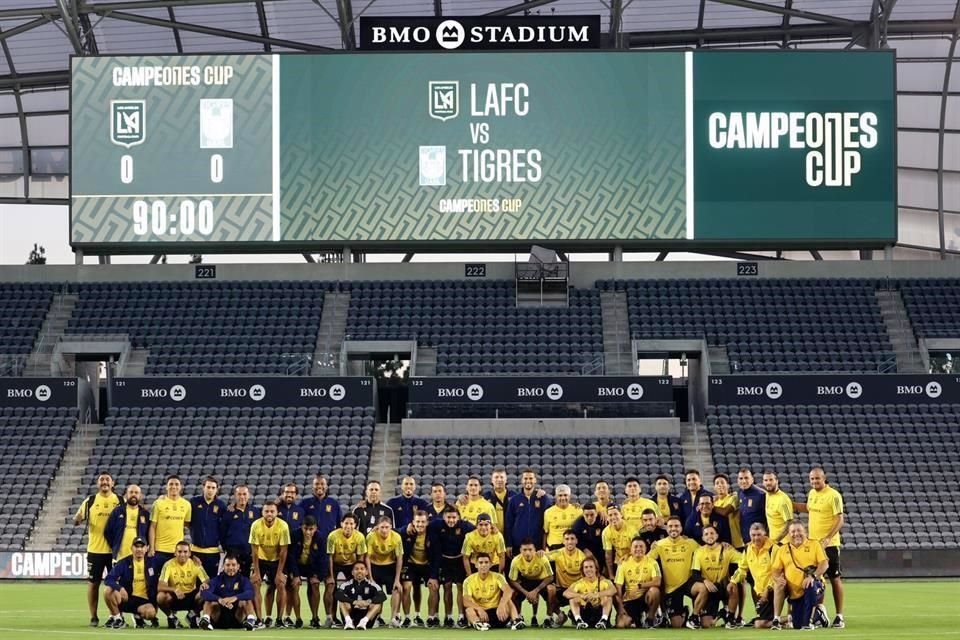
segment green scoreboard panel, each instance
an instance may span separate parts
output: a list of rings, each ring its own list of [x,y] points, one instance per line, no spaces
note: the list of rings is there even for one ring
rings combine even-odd
[[[894,63],[893,52],[554,52],[520,53],[146,56],[73,58],[71,125],[72,153],[71,235],[74,247],[121,251],[198,248],[233,250],[279,250],[348,245],[360,247],[500,246],[549,241],[567,246],[823,245],[876,246],[896,239]]]

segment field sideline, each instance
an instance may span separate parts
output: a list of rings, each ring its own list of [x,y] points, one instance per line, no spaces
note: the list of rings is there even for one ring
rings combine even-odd
[[[813,633],[819,636],[841,636],[848,639],[866,640],[881,639],[960,638],[955,594],[960,587],[960,581],[850,581],[847,586],[847,628],[842,630],[820,630]],[[200,633],[192,630],[167,630],[163,620],[159,630],[123,630],[93,629],[86,626],[87,614],[84,602],[84,585],[80,583],[5,582],[0,582],[0,637],[4,640],[34,640],[38,637],[69,638],[140,637],[171,638]],[[681,631],[661,630],[652,631],[620,630],[578,632],[568,625],[559,630],[489,631],[482,636],[493,640],[517,635],[559,640],[602,637],[611,640],[621,638],[681,636],[691,638],[705,633],[727,640],[739,640],[761,636],[794,635],[795,631],[776,632],[750,629],[738,630]],[[364,632],[268,629],[255,632],[257,638],[281,638],[310,635],[331,637],[348,633],[350,637],[409,640],[426,636],[437,638],[479,635],[474,631],[425,630],[421,629],[398,630],[387,628]],[[204,637],[223,638],[242,636],[242,631],[203,632]],[[108,616],[101,604],[101,622]],[[834,614],[828,598],[831,619]]]

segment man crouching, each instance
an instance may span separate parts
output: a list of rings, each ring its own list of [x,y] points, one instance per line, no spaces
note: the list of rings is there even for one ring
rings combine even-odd
[[[256,619],[253,602],[255,593],[251,581],[240,573],[239,561],[236,556],[228,554],[224,560],[222,573],[211,580],[207,589],[200,593],[204,601],[199,627],[205,630],[242,628],[252,632],[256,627]]]

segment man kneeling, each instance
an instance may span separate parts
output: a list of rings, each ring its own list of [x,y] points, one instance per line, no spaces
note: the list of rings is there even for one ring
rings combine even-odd
[[[616,594],[617,590],[613,583],[600,575],[597,562],[593,557],[589,557],[582,561],[581,567],[582,577],[567,588],[563,595],[568,601],[577,629],[582,630],[590,628],[605,629],[609,626],[609,618],[613,605],[613,598]]]
[[[386,599],[386,595],[380,587],[368,579],[366,565],[363,561],[358,561],[353,564],[352,571],[352,580],[344,583],[337,588],[335,598],[339,605],[339,609],[344,622],[344,629],[366,630],[369,624],[380,616],[382,606]]]
[[[491,556],[483,551],[473,556],[477,572],[467,577],[463,584],[463,602],[468,622],[477,630],[484,631],[494,628],[509,628],[514,631],[524,628],[525,624],[513,602],[513,593],[503,573],[491,572]]]
[[[153,575],[153,570],[146,561],[147,543],[142,537],[136,537],[132,544],[132,555],[121,560],[114,566],[105,580],[104,601],[111,614],[110,618],[106,624],[106,628],[121,628],[126,625],[122,613],[133,613],[137,628],[143,628],[146,620],[156,620],[157,611],[153,603],[156,599],[156,581]]]
[[[255,594],[251,581],[240,573],[239,560],[235,555],[227,555],[224,560],[222,573],[211,580],[207,589],[200,593],[204,601],[199,627],[205,630],[241,628],[252,631],[256,628],[256,619],[253,602]]]

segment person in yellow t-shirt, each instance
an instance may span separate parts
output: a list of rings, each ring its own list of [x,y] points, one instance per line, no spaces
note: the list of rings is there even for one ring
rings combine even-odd
[[[700,547],[697,542],[682,535],[683,524],[679,516],[674,515],[667,518],[666,527],[668,537],[656,542],[647,556],[660,562],[663,574],[662,591],[662,607],[671,620],[671,625],[675,628],[681,628],[684,623],[685,608],[684,597],[692,597],[692,586],[691,579],[694,552]]]
[[[176,617],[176,611],[188,611],[188,619],[195,619],[202,606],[201,590],[207,586],[209,579],[201,564],[192,560],[189,542],[181,541],[175,545],[175,557],[164,564],[159,576],[157,599],[157,605],[167,616],[168,628],[183,628],[183,624]]]
[[[391,610],[394,614],[392,625],[396,628],[402,624],[402,619],[400,615],[400,608],[402,588],[401,577],[403,566],[403,541],[399,533],[392,529],[392,519],[388,516],[384,516],[379,519],[375,528],[366,537],[367,554],[366,558],[369,575],[373,581],[381,587],[385,593],[390,593],[391,605]]]
[[[100,584],[113,565],[113,555],[111,546],[104,534],[110,515],[120,503],[120,498],[113,492],[114,480],[110,473],[99,473],[97,481],[98,492],[86,498],[80,506],[74,517],[74,525],[85,523],[88,535],[87,552],[87,572],[88,576],[87,595],[87,602],[90,615],[90,625],[95,627],[99,625],[98,610]]]
[[[714,513],[721,515],[726,515],[731,538],[731,544],[739,551],[743,551],[745,543],[741,529],[740,508],[739,494],[735,491],[731,491],[730,480],[727,474],[720,473],[714,476]],[[745,592],[742,584],[738,584],[738,605],[736,613],[736,619],[732,622],[742,621],[742,615],[745,602]]]
[[[566,589],[582,577],[581,567],[586,555],[582,550],[577,547],[578,539],[574,530],[567,530],[563,536],[563,547],[545,554],[554,565],[555,584],[548,586],[551,618],[544,623],[544,627],[554,626],[561,627],[566,619],[565,614],[561,611],[562,607],[568,606],[568,602],[564,595]]]
[[[594,490],[594,498],[593,503],[598,513],[599,520],[604,524],[608,523],[607,509],[612,503],[610,485],[605,481],[601,480],[596,482]]]
[[[820,541],[807,538],[806,528],[800,521],[793,521],[788,528],[788,542],[780,546],[776,553],[772,567],[774,583],[782,587],[775,594],[784,593],[790,605],[794,629],[814,629],[814,622],[820,626],[827,626],[830,622],[818,606],[822,603],[824,590],[823,577],[828,568],[829,562]],[[772,628],[780,628],[780,620],[775,618]]]
[[[477,518],[476,529],[465,534],[462,550],[462,559],[467,577],[474,572],[474,568],[476,556],[482,552],[490,556],[492,564],[492,570],[503,573],[505,565],[505,543],[502,533],[494,530],[492,521],[488,513],[481,513]]]
[[[460,513],[462,519],[476,526],[478,516],[482,513],[488,514],[493,522],[496,518],[496,511],[494,505],[481,495],[481,483],[479,477],[471,475],[466,484],[466,496],[462,497],[456,505]]]
[[[494,506],[495,514],[494,523],[496,530],[503,534],[505,531],[505,511],[510,499],[517,493],[507,488],[507,473],[505,467],[499,466],[494,469],[491,475],[491,488],[483,493],[483,497],[487,500]]]
[[[645,509],[652,509],[656,514],[658,519],[662,519],[663,516],[657,503],[652,500],[641,495],[641,485],[638,479],[631,477],[626,480],[625,485],[625,492],[626,498],[621,505],[620,508],[624,520],[638,530],[642,525],[642,514]]]
[[[738,569],[731,580],[742,585],[748,576],[753,579],[753,598],[757,614],[754,623],[754,628],[770,628],[774,615],[774,587],[772,575],[773,551],[778,548],[767,535],[765,524],[757,522],[750,526],[750,540],[742,554]]]
[[[525,625],[513,602],[512,591],[504,574],[491,571],[492,564],[491,559],[486,553],[479,553],[476,558],[477,572],[467,577],[463,584],[463,605],[468,622],[476,629],[483,631],[493,628],[509,628],[513,630],[523,629]]]
[[[790,497],[780,489],[778,473],[768,468],[763,474],[763,488],[766,493],[765,504],[765,513],[770,536],[776,544],[781,544],[786,536],[789,523],[794,519],[793,503]]]
[[[582,577],[567,588],[563,595],[568,600],[576,628],[582,630],[593,628],[604,631],[610,625],[609,618],[613,608],[613,600],[617,590],[613,583],[600,575],[597,559],[588,556],[581,564]]]
[[[258,618],[261,618],[260,585],[266,583],[267,589],[263,601],[268,621],[273,608],[274,596],[277,602],[277,610],[281,613],[285,610],[287,577],[285,571],[287,554],[291,539],[289,525],[278,517],[278,503],[273,500],[266,500],[261,511],[261,517],[251,525],[249,540],[252,558],[251,582],[254,588],[256,596],[254,603]]]
[[[130,484],[125,491],[122,504],[116,507],[110,517],[105,532],[105,536],[113,548],[116,563],[132,554],[132,544],[134,539],[140,537],[146,540],[148,536],[150,512],[142,506],[142,491],[138,485]]]
[[[606,562],[607,577],[611,578],[615,577],[617,565],[630,554],[631,541],[638,533],[638,529],[623,520],[622,514],[617,505],[608,505],[607,514],[609,523],[604,529],[601,536]]]
[[[564,533],[572,527],[574,523],[583,513],[581,508],[571,504],[571,488],[565,484],[560,484],[555,487],[555,504],[545,510],[543,521],[544,538],[543,549],[556,550],[562,547]]]
[[[353,565],[357,562],[365,562],[365,556],[367,552],[365,536],[356,529],[356,517],[348,511],[341,519],[341,527],[331,532],[327,538],[326,546],[329,565],[329,570],[326,579],[328,584],[333,585],[351,580],[353,569]]]
[[[430,560],[427,552],[428,544],[427,539],[428,513],[420,509],[413,517],[412,521],[401,534],[404,545],[404,563],[401,577],[402,587],[402,605],[404,613],[404,627],[424,627],[425,624],[420,614],[422,605],[422,587],[426,587],[430,576]],[[415,612],[415,617],[409,624],[411,602]]]
[[[829,563],[825,576],[830,581],[836,612],[836,616],[832,624],[832,628],[841,628],[845,626],[843,615],[843,596],[842,573],[840,563],[841,530],[844,524],[844,504],[842,494],[827,484],[826,474],[822,467],[815,467],[808,473],[811,489],[808,494],[807,503],[794,503],[795,511],[809,513],[809,534],[812,539],[819,540],[826,553]]]
[[[648,557],[646,542],[638,536],[631,541],[630,555],[624,559],[618,567],[614,582],[617,586],[620,604],[617,620],[617,628],[654,628],[655,619],[661,600],[662,573],[656,561]]]
[[[154,569],[159,572],[166,563],[174,557],[175,546],[188,532],[188,527],[192,518],[192,507],[189,501],[181,496],[182,482],[179,476],[173,474],[166,477],[166,493],[155,501],[151,509],[150,525],[148,535],[150,547],[148,555],[154,558]]]
[[[740,562],[740,554],[730,544],[719,542],[719,532],[714,525],[703,526],[702,535],[703,545],[695,551],[692,567],[692,574],[694,603],[692,613],[687,619],[686,626],[691,629],[704,628],[712,628],[718,616],[725,622],[727,628],[736,628],[735,612],[738,604],[739,590],[736,583],[732,581],[730,567]],[[726,608],[721,610],[721,604]]]
[[[531,604],[533,613],[531,625],[536,627],[540,599],[548,601],[549,585],[553,582],[554,576],[553,570],[548,559],[544,556],[537,553],[535,542],[528,537],[521,542],[519,554],[514,556],[511,562],[508,577],[508,581],[514,593],[514,603],[519,611],[524,599]]]

